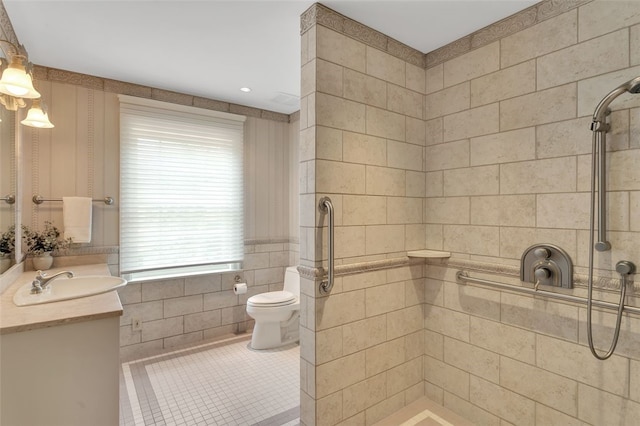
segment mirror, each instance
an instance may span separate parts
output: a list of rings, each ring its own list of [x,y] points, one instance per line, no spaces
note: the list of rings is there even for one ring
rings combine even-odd
[[[8,230],[15,225],[16,213],[16,203],[11,204],[6,202],[6,197],[16,197],[15,125],[15,113],[0,106],[0,212],[0,274],[5,272],[15,261],[14,253],[3,253],[5,249],[1,239]]]

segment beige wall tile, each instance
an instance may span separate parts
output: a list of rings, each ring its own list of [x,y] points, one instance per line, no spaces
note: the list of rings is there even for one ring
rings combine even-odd
[[[430,278],[425,278],[425,303],[442,307],[444,307],[444,283],[443,281]]]
[[[142,300],[141,283],[128,283],[127,285],[117,290],[120,300],[123,305],[127,304],[140,303]]]
[[[424,353],[428,356],[436,359],[442,361],[444,360],[444,336],[441,334],[433,332],[429,330],[424,330]]]
[[[425,92],[426,81],[425,74],[425,69],[406,62],[406,87],[411,90],[424,94]]]
[[[317,57],[361,72],[365,72],[366,64],[366,48],[364,44],[356,41],[349,37],[340,34],[323,26],[318,25],[316,28],[316,53]]]
[[[420,325],[418,326],[418,330],[410,334],[405,335],[405,360],[409,361],[415,358],[420,358],[421,362],[423,362],[422,358],[425,353],[425,332],[423,328],[423,312],[420,316]]]
[[[356,101],[369,105],[385,108],[387,103],[387,85],[384,81],[350,69],[344,69],[343,80],[344,78],[344,97]]]
[[[531,127],[518,130],[499,133],[470,139],[470,162],[472,166],[521,161],[536,159],[535,127]]]
[[[536,222],[536,199],[534,195],[514,195],[512,196],[495,196],[471,197],[471,224],[478,225],[524,226],[530,227],[534,227]]]
[[[343,157],[343,132],[339,130],[322,126],[315,126],[315,158],[338,161],[342,161]],[[309,135],[313,137],[313,132],[308,132],[312,134]]]
[[[631,54],[630,61],[631,65],[640,65],[640,24],[630,28],[630,50]]]
[[[546,425],[580,426],[584,426],[584,423],[577,419],[578,418],[571,417],[558,411],[552,409],[541,404],[536,404],[536,420],[537,424]]]
[[[590,194],[586,193],[565,193],[563,194],[542,194],[537,196],[536,207],[537,226],[547,228],[589,229],[590,200]]]
[[[595,347],[604,354],[610,348],[611,339],[615,332],[617,315],[616,311],[604,312],[594,310],[592,313],[592,336]],[[615,354],[627,357],[633,359],[640,359],[637,349],[640,345],[640,319],[634,316],[630,316],[624,319],[626,325],[621,328],[618,344],[616,346]],[[588,345],[588,339],[586,330],[587,318],[587,312],[586,308],[581,308],[579,312],[580,327],[579,332],[579,342],[583,345]],[[627,303],[634,303],[630,301]]]
[[[428,356],[425,356],[424,373],[424,377],[426,381],[442,388],[466,400],[469,400],[469,373],[468,373],[450,365]]]
[[[323,193],[342,193],[361,194],[365,192],[365,166],[348,163],[319,160],[316,163],[316,191]]]
[[[356,274],[344,276],[343,281],[343,290],[348,291],[366,288],[376,286],[387,283],[386,275],[385,271],[380,271],[364,272]]]
[[[448,392],[444,392],[444,401],[443,403],[444,407],[453,411],[459,415],[478,424],[489,426],[501,426],[501,422],[498,417],[489,413],[470,403],[466,400],[458,397]]]
[[[383,372],[403,363],[405,358],[404,345],[404,338],[391,340],[370,348],[365,351],[360,353],[364,355],[366,352],[366,376],[371,377]]]
[[[322,93],[316,93],[315,110],[315,118],[318,125],[356,132],[364,133],[365,129],[365,105],[355,102]]]
[[[469,197],[449,197],[445,198],[426,198],[426,209],[425,216],[427,223],[460,224],[469,224]]]
[[[444,195],[443,178],[443,171],[438,171],[436,172],[432,172],[426,173],[426,186],[424,194],[427,197],[439,197]]]
[[[385,224],[387,216],[387,198],[378,196],[357,196],[345,196],[343,200],[343,207],[342,211],[343,219],[343,225],[358,225]]]
[[[572,416],[577,416],[578,389],[577,382],[530,365],[503,357],[500,361],[500,385],[519,394],[563,412]]]
[[[444,250],[453,252],[471,254],[489,256],[498,256],[500,247],[499,228],[495,227],[466,225],[444,225]]]
[[[567,84],[567,85],[556,87],[511,99],[500,102],[500,129],[503,131],[564,120],[576,117],[576,88],[575,84]]]
[[[578,404],[579,410],[578,417],[589,424],[616,424],[628,426],[632,426],[640,416],[640,404],[631,401],[586,385],[579,384],[579,400]]]
[[[577,251],[577,240],[576,231],[572,230],[551,229],[539,228],[515,228],[505,226],[500,229],[500,256],[504,258],[520,259],[524,250],[534,244],[543,242],[557,245],[567,251],[570,256],[574,261],[578,258]]]
[[[392,169],[383,167],[367,166],[366,169],[366,194],[375,195],[404,196],[405,194],[405,170]]]
[[[343,401],[342,392],[337,392],[331,395],[318,399],[316,403],[316,426],[329,426],[334,425],[342,419],[342,413]]]
[[[316,397],[320,398],[359,382],[365,379],[365,352],[361,352],[349,355],[316,367]]]
[[[384,400],[386,396],[386,374],[384,373],[372,377],[361,382],[346,388],[342,391],[343,397],[343,417],[348,418]]]
[[[373,424],[379,421],[401,409],[404,405],[405,398],[404,397],[404,393],[399,393],[390,397],[366,410],[365,415],[365,424],[368,425]]]
[[[378,136],[396,140],[399,141],[404,141],[405,137],[405,117],[400,114],[385,110],[369,106],[366,106],[366,133],[370,135]]]
[[[406,187],[405,192],[407,197],[424,197],[426,190],[426,174],[422,172],[418,172],[406,171]]]
[[[472,80],[470,88],[470,106],[475,107],[518,96],[536,91],[536,65],[534,59],[512,67],[503,69],[494,73]]]
[[[400,225],[371,225],[366,227],[366,254],[388,253],[392,253],[405,250],[404,240],[405,242],[404,226]]]
[[[501,196],[484,196],[480,197],[470,197],[470,224],[477,225],[485,225],[496,226],[500,225],[501,214],[502,210],[501,200]],[[532,227],[535,223],[535,197],[533,196],[534,208],[532,212],[534,217]]]
[[[391,55],[374,48],[367,46],[366,51],[366,72],[367,74],[398,85],[401,86],[405,86],[405,62]]]
[[[315,364],[322,364],[339,358],[343,356],[342,333],[342,327],[336,327],[327,330],[319,331],[310,337],[315,339],[314,353],[315,357]]]
[[[379,344],[387,340],[386,335],[386,325],[387,323],[385,314],[380,316],[371,317],[363,320],[350,323],[343,326],[343,339],[342,344],[345,354],[357,352]]]
[[[579,40],[581,41],[593,38],[640,22],[640,5],[634,1],[623,1],[613,2],[601,1],[581,6],[579,10]]]
[[[497,383],[500,377],[499,371],[500,367],[500,362],[499,355],[466,343],[445,337],[444,344],[444,361],[448,364],[490,381]]]
[[[143,324],[142,335],[142,342],[145,342],[171,336],[183,334],[183,316],[179,316],[166,319],[146,322]]]
[[[421,146],[388,140],[387,143],[387,166],[390,167],[409,170],[419,171],[423,171],[423,156],[424,148]]]
[[[471,375],[470,380],[470,402],[514,424],[521,425],[535,425],[535,402],[492,383]]]
[[[316,91],[316,60],[311,61],[302,66],[301,71],[301,96],[306,96]]]
[[[417,118],[422,119],[424,114],[423,105],[424,96],[420,93],[392,84],[387,84],[387,108],[392,111],[405,115]]]
[[[409,224],[405,226],[405,250],[409,251],[412,250],[422,250],[425,246],[426,224]]]
[[[603,97],[618,86],[640,75],[640,65],[635,67],[627,68],[580,81],[578,83],[578,88],[577,92],[578,98],[578,117],[592,115],[597,105]],[[640,106],[640,97],[636,96],[619,96],[609,107],[613,111]]]
[[[500,165],[500,171],[501,185],[500,190],[502,194],[550,193],[573,192],[576,190],[576,162],[575,157],[563,157],[557,158],[506,164]]]
[[[486,195],[491,195],[498,194],[499,190],[499,166],[488,166],[474,167],[463,169],[445,170],[443,179],[445,196]]]
[[[640,361],[631,360],[630,365],[630,398],[636,402],[640,402]]]
[[[385,139],[357,133],[343,132],[343,140],[342,138],[344,161],[354,163],[378,165],[382,166],[386,165],[387,153],[387,145]]]
[[[427,171],[452,169],[455,168],[468,167],[470,154],[469,147],[469,140],[465,139],[459,141],[440,144],[426,147],[425,156],[425,165]]]
[[[426,145],[431,145],[438,144],[443,142],[443,118],[436,118],[436,119],[425,121],[426,133]]]
[[[337,96],[343,96],[343,67],[330,62],[325,61],[321,59],[316,59],[316,68],[314,78],[315,88],[317,91]],[[303,79],[304,77],[304,66],[303,68]]]
[[[407,389],[423,381],[423,362],[422,358],[416,358],[414,359],[391,369],[386,372],[387,378],[387,394],[392,395]]]
[[[536,150],[537,158],[548,158],[591,153],[592,133],[590,130],[590,125],[592,121],[592,116],[543,125],[536,128]]]
[[[470,319],[470,343],[497,353],[503,355],[531,364],[535,364],[535,333],[521,328],[513,327],[507,325],[473,316]]]
[[[164,300],[164,317],[166,318],[203,311],[203,295],[194,295],[190,296],[168,299]]]
[[[464,341],[469,341],[469,315],[432,305],[426,305],[425,310],[425,329],[442,334]]]
[[[342,258],[361,256],[365,254],[365,226],[340,226],[335,228],[335,258],[341,259]]]
[[[502,124],[502,117],[503,113],[499,107],[498,103],[495,103],[449,115],[444,117],[444,141],[450,141],[494,133],[498,132]]]
[[[124,310],[122,317],[120,319],[120,326],[131,325],[133,317],[139,318],[143,322],[155,320],[163,318],[163,300],[147,302],[125,305],[123,306]]]
[[[619,31],[560,50],[537,58],[537,86],[539,90],[586,78],[627,67],[629,63],[629,33],[627,28]],[[607,58],[606,62],[601,60],[604,54]]]
[[[444,63],[444,86],[448,87],[473,78],[478,77],[496,71],[500,68],[500,42],[495,42],[457,57]]]
[[[387,339],[393,339],[420,331],[423,327],[424,319],[423,308],[419,305],[415,305],[410,307],[387,313]]]
[[[444,398],[444,391],[442,388],[432,384],[425,380],[424,385],[424,389],[425,387],[424,393],[427,398],[439,404],[443,404]]]
[[[142,301],[148,301],[164,299],[183,296],[184,294],[184,279],[176,279],[174,280],[169,280],[146,282],[141,284],[141,291]]]
[[[421,198],[389,197],[387,199],[387,217],[386,224],[397,224],[422,223],[423,217],[423,202]]]
[[[609,153],[608,157],[610,164],[608,171],[608,177],[607,184],[609,190],[640,190],[640,168],[636,166],[640,163],[640,149],[625,151]]]
[[[529,297],[512,294],[502,293],[501,316],[501,321],[506,324],[525,328],[530,330],[534,330],[538,333],[547,334],[574,341],[577,341],[578,317],[577,307],[548,301],[550,300],[533,299]],[[538,355],[542,349],[539,346],[540,342],[538,339],[536,350]],[[537,366],[542,367],[539,362]]]
[[[428,94],[440,90],[444,87],[444,64],[440,64],[433,67],[426,69],[425,73],[426,77],[426,93]]]
[[[629,131],[630,135],[630,139],[629,144],[630,148],[635,149],[640,148],[640,108],[635,108],[630,110],[630,127]]]
[[[221,325],[221,310],[214,310],[212,311],[208,311],[191,314],[184,316],[184,332],[186,333],[218,327]]]
[[[365,294],[364,290],[360,290],[338,294],[334,294],[328,298],[317,299],[315,312],[316,316],[316,329],[321,330],[342,325],[365,318]]]
[[[366,289],[365,302],[367,318],[368,317],[374,316],[393,311],[404,308],[405,292],[403,282],[399,282],[373,287]]]
[[[640,192],[630,192],[630,210],[631,214],[630,221],[630,231],[640,231]]]
[[[405,117],[406,121],[406,142],[418,145],[426,145],[426,128],[425,123],[423,119],[417,119],[410,117]]]
[[[425,97],[425,119],[430,119],[449,114],[465,110],[470,107],[470,83],[467,81],[460,84],[430,94]]]
[[[545,21],[504,38],[500,41],[501,45],[501,63],[502,67],[507,67],[517,63],[549,53],[571,45],[577,42],[577,8],[556,17]]]
[[[478,316],[496,320],[500,320],[500,292],[490,289],[482,288],[474,286],[461,286],[456,283],[444,282],[444,306],[447,308],[471,314],[472,318]]]

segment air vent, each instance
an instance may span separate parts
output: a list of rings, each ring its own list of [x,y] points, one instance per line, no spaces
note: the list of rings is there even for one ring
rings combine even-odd
[[[289,106],[298,106],[299,104],[299,98],[297,95],[287,94],[289,93],[278,92],[276,96],[271,99],[271,101],[282,105]]]

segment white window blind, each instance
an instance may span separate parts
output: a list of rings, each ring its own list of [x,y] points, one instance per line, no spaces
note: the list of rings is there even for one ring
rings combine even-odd
[[[132,281],[204,273],[239,268],[243,258],[243,117],[120,95],[120,265],[122,277]]]

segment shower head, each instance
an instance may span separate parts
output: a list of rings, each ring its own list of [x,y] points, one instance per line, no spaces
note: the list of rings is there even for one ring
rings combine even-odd
[[[632,94],[640,94],[640,77],[637,77],[619,86],[604,97],[597,106],[593,116],[592,130],[598,130],[599,127],[606,131],[605,120],[607,113],[607,109],[610,103],[621,94],[628,92]],[[600,124],[601,126],[595,125]]]

